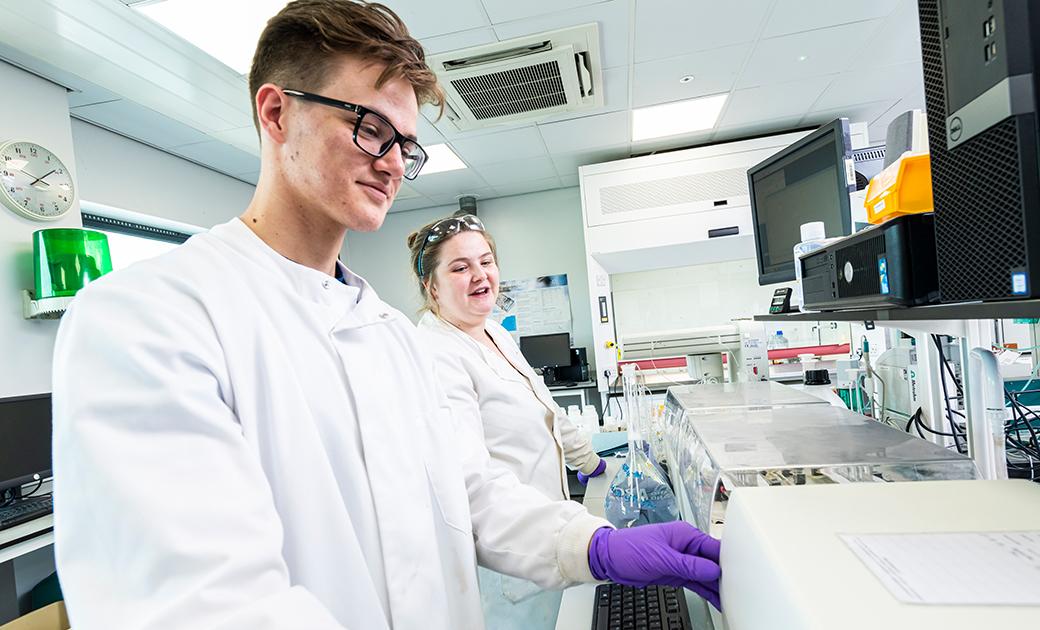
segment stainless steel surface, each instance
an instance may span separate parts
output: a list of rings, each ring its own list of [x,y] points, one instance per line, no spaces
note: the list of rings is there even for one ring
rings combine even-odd
[[[700,384],[670,387],[668,391],[670,397],[674,397],[679,405],[688,412],[698,412],[745,408],[765,408],[807,405],[822,406],[829,405],[826,401],[806,393],[772,381],[760,381],[758,382],[736,383]]]
[[[683,518],[716,536],[721,534],[729,493],[737,487],[829,484],[856,482],[868,483],[977,478],[977,470],[970,458],[838,406],[808,405],[751,409],[736,409],[707,412],[697,407],[686,408],[683,395],[673,387],[668,398],[665,438],[672,482]]]
[[[902,431],[842,408],[827,405],[722,412],[704,416],[690,415],[687,419],[696,435],[718,467],[726,471],[780,468],[872,464],[905,464],[923,462],[947,462],[970,463],[969,458]]]

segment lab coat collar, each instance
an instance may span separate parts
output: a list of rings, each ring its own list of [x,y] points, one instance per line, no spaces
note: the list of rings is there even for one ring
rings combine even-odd
[[[420,321],[420,325],[439,329],[457,337],[477,352],[488,366],[500,377],[506,380],[529,383],[525,378],[526,371],[523,376],[517,371],[527,367],[525,363],[514,364],[516,369],[510,365],[515,359],[505,362],[492,351],[452,324],[430,311],[426,311]],[[510,344],[504,344],[495,333],[489,319],[484,328],[502,352],[502,354],[508,358],[510,354]]]
[[[330,315],[329,325],[331,329],[353,328],[392,321],[400,317],[399,313],[384,303],[366,281],[346,268],[340,261],[336,262],[346,282],[342,283],[330,275],[295,262],[283,256],[272,248],[237,217],[228,222],[214,227],[210,233],[230,246],[254,265],[260,273],[268,275],[274,283],[280,283],[291,292],[306,300],[328,307]]]

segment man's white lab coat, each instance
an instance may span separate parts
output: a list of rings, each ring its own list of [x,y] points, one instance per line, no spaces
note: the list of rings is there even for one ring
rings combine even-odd
[[[410,321],[381,301],[364,281],[346,272],[350,286],[279,256],[236,218],[168,253],[97,281],[78,295],[59,329],[54,361],[54,453],[56,560],[72,624],[77,630],[186,629],[482,628],[475,561],[496,570],[526,576],[549,588],[592,579],[586,560],[591,532],[605,524],[572,502],[551,503],[507,474],[487,466],[487,456],[469,431],[459,430],[433,375],[433,367]]]
[[[564,462],[588,474],[595,470],[600,460],[588,440],[582,436],[554,401],[542,378],[528,364],[510,335],[500,324],[489,319],[484,327],[507,360],[431,312],[426,312],[419,322],[420,332],[429,340],[438,374],[457,418],[483,438],[494,463],[509,470],[523,482],[536,488],[550,498],[561,499],[569,497]]]

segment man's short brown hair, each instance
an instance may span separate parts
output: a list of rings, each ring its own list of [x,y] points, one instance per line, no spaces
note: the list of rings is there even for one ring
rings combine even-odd
[[[258,41],[249,76],[249,85],[255,125],[259,128],[256,106],[256,93],[265,82],[307,91],[318,91],[326,84],[331,66],[342,54],[354,55],[386,66],[374,85],[378,89],[389,80],[400,77],[409,82],[415,90],[418,103],[442,106],[444,97],[435,75],[427,65],[421,44],[411,36],[401,19],[389,8],[381,4],[347,0],[295,0],[287,5],[268,22]]]

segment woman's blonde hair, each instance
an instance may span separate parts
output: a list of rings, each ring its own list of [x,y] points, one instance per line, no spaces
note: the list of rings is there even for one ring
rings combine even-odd
[[[445,217],[432,221],[407,236],[406,242],[410,252],[411,269],[418,279],[420,294],[423,300],[422,311],[429,310],[437,314],[437,305],[430,293],[430,285],[435,270],[441,262],[441,252],[443,247],[454,235],[428,243],[426,241],[432,228],[449,217]],[[495,241],[491,234],[485,230],[478,232],[483,235],[489,246],[497,262],[497,253]]]

